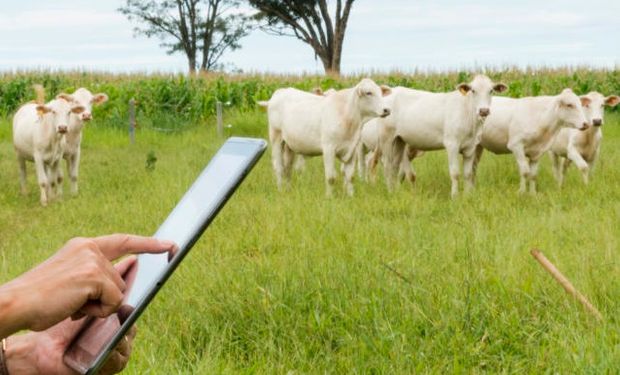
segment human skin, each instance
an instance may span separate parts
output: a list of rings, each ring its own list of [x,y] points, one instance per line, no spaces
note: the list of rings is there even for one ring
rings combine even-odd
[[[135,263],[136,257],[128,257],[114,265],[110,262],[127,254],[174,252],[177,248],[173,242],[126,234],[115,234],[91,238],[76,238],[69,241],[54,255],[31,270],[0,287],[0,337],[5,337],[21,330],[30,330],[34,332],[8,337],[7,342],[6,360],[10,373],[28,374],[32,373],[61,374],[75,373],[63,364],[61,356],[81,326],[83,316],[105,317],[115,312],[120,308],[126,287],[121,275]],[[115,350],[102,373],[114,373],[122,370],[128,359],[135,330],[134,328]]]

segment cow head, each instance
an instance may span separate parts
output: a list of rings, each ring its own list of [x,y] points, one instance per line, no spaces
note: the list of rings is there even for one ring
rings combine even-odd
[[[391,111],[388,107],[384,97],[391,93],[391,88],[383,85],[379,86],[372,80],[368,78],[364,78],[356,85],[354,89],[359,101],[361,112],[363,116],[372,118],[377,117],[385,117],[389,115]]]
[[[93,94],[88,90],[84,88],[80,88],[71,95],[75,101],[84,107],[84,111],[78,115],[79,120],[86,122],[92,120],[92,109],[93,105],[99,105],[108,101],[108,96],[104,93]]]
[[[471,98],[475,113],[478,119],[483,120],[490,114],[491,101],[493,93],[501,93],[507,90],[508,86],[502,83],[494,83],[490,78],[485,75],[476,75],[470,83],[461,83],[455,88],[463,95]]]
[[[597,92],[591,92],[586,95],[580,96],[580,98],[584,114],[588,123],[596,127],[603,125],[604,119],[604,107],[607,106],[613,107],[620,102],[620,97],[613,95],[606,97]]]
[[[585,116],[582,106],[591,105],[591,101],[588,97],[579,98],[571,89],[567,88],[562,91],[556,98],[556,113],[563,126],[572,127],[581,130],[587,129],[589,125],[588,121]]]
[[[59,134],[67,133],[69,121],[71,114],[78,114],[78,115],[84,111],[84,107],[74,101],[70,95],[64,94],[59,94],[55,99],[45,104],[39,104],[35,107],[40,116],[47,116],[53,125],[55,131]]]

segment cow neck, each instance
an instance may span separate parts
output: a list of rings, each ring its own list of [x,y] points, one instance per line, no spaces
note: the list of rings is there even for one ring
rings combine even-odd
[[[478,118],[476,114],[474,103],[472,97],[469,93],[466,95],[462,95],[458,90],[454,92],[458,95],[462,97],[461,103],[462,107],[461,109],[464,113],[464,117],[465,117],[469,120],[468,124],[470,128],[475,129],[479,127],[483,123]]]
[[[66,140],[70,143],[79,141],[84,124],[84,122],[80,120],[77,120],[73,119],[71,120],[70,121],[70,125],[68,126],[68,130],[66,134]]]
[[[41,124],[42,130],[43,128],[43,133],[46,139],[50,139],[54,136],[57,140],[61,138],[62,134],[56,132],[55,128],[53,124],[52,115],[48,113],[39,117],[39,120]]]
[[[562,121],[557,115],[556,111],[556,107],[557,97],[553,97],[550,104],[542,114],[539,123],[541,126],[541,131],[545,134],[554,134],[558,132],[562,125]]]
[[[342,93],[348,96],[347,97],[344,113],[343,120],[343,124],[347,129],[347,130],[355,132],[359,128],[361,128],[362,118],[359,109],[359,96],[357,95],[357,91],[354,87],[354,89],[348,89],[346,93]]]
[[[597,135],[602,133],[601,129],[602,125],[600,126],[594,126],[592,125],[587,129],[583,131],[579,131],[585,139],[587,144],[589,144],[595,139]]]

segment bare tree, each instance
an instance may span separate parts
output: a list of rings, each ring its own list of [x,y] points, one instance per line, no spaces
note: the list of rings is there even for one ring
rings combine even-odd
[[[187,57],[190,74],[194,74],[196,70],[207,71],[219,68],[219,60],[226,50],[234,50],[240,48],[239,40],[248,34],[251,27],[249,18],[241,14],[236,14],[231,11],[239,6],[240,0],[126,0],[125,5],[117,9],[131,20],[141,24],[134,29],[136,34],[160,38],[162,47],[167,48],[167,53],[183,52]]]
[[[256,17],[262,24],[260,28],[271,34],[285,36],[292,36],[297,38],[311,46],[316,54],[322,61],[326,74],[340,74],[342,47],[349,16],[354,0],[337,0],[333,21],[328,8],[327,0],[248,0],[251,6],[260,11]]]

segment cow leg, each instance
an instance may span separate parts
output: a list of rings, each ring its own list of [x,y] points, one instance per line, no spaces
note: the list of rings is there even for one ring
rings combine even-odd
[[[452,143],[446,143],[445,146],[447,152],[449,167],[449,172],[451,180],[451,197],[454,198],[458,195],[458,189],[460,173],[459,147],[458,144],[450,142]]]
[[[62,197],[63,193],[62,185],[63,177],[61,162],[62,161],[58,160],[50,166],[51,176],[51,180],[53,180],[53,185],[55,189],[54,193],[56,197]]]
[[[529,183],[530,193],[532,194],[536,194],[537,172],[538,174],[539,159],[535,159],[537,160],[530,160],[530,170]]]
[[[390,151],[388,155],[386,163],[388,167],[384,171],[386,182],[387,187],[389,191],[393,191],[400,167],[406,146],[406,144],[403,139],[397,136],[393,140],[391,144]]]
[[[336,180],[337,172],[335,166],[335,149],[329,147],[323,148],[323,157],[325,173],[326,189],[326,196],[331,197],[333,194],[333,186]]]
[[[40,189],[40,202],[42,206],[47,206],[48,202],[49,185],[48,176],[46,172],[46,167],[42,158],[41,155],[35,153],[34,158],[35,167],[36,171],[37,179]]]
[[[529,180],[530,172],[530,164],[523,147],[521,143],[515,144],[509,144],[508,147],[514,155],[519,168],[520,176],[520,184],[519,193],[523,194],[527,192],[527,181]]]
[[[464,151],[463,154],[463,174],[465,185],[465,191],[469,192],[473,189],[475,185],[474,170],[474,166],[476,155],[476,149],[472,148]]]
[[[293,168],[295,171],[302,172],[305,170],[305,159],[303,155],[299,155],[301,156],[295,158],[294,166]]]
[[[25,195],[27,194],[27,190],[26,183],[27,185],[26,172],[26,161],[23,157],[19,156],[18,156],[17,161],[18,159],[20,189],[21,193],[21,194]]]
[[[344,181],[344,185],[346,192],[349,196],[353,196],[354,194],[353,180],[355,173],[356,165],[356,161],[352,159],[346,162],[343,162]]]
[[[576,148],[569,146],[567,152],[567,156],[576,166],[581,172],[584,183],[587,185],[589,181],[589,166],[587,162],[583,158]]]
[[[415,179],[415,174],[411,166],[411,160],[409,156],[411,152],[411,148],[409,145],[405,145],[405,146],[399,167],[398,176],[398,181],[401,182],[406,178],[410,183],[413,188]]]
[[[599,147],[596,149],[592,158],[588,163],[589,167],[589,171],[590,175],[594,172],[595,163],[598,158],[600,154],[600,144]]]
[[[293,166],[295,159],[295,154],[285,142],[282,148],[282,171],[285,183],[287,188],[290,188],[291,178]]]
[[[272,164],[276,178],[277,186],[280,191],[282,189],[283,169],[282,151],[283,147],[283,140],[281,136],[281,132],[270,128],[269,131],[270,140],[272,147]]]
[[[472,172],[473,176],[472,179],[474,186],[476,183],[478,166],[482,156],[484,149],[482,145],[478,144],[479,145],[476,145],[473,163],[472,166]]]
[[[78,195],[78,178],[80,158],[80,150],[76,154],[71,156],[67,160],[67,164],[68,172],[70,179],[70,191],[73,196]]]
[[[562,187],[563,181],[563,177],[561,165],[562,163],[562,157],[558,155],[553,152],[549,152],[552,159],[553,169],[553,173],[559,187]]]
[[[364,148],[363,142],[360,141],[356,147],[355,154],[355,160],[357,165],[358,173],[360,180],[365,180],[365,176],[367,172],[365,166]]]
[[[405,178],[412,184],[410,185],[415,185],[416,178],[417,179],[415,171],[411,163],[416,156],[422,153],[421,151],[412,149],[409,145],[406,148],[406,153],[404,156],[407,160],[407,164],[404,172],[405,174]]]

